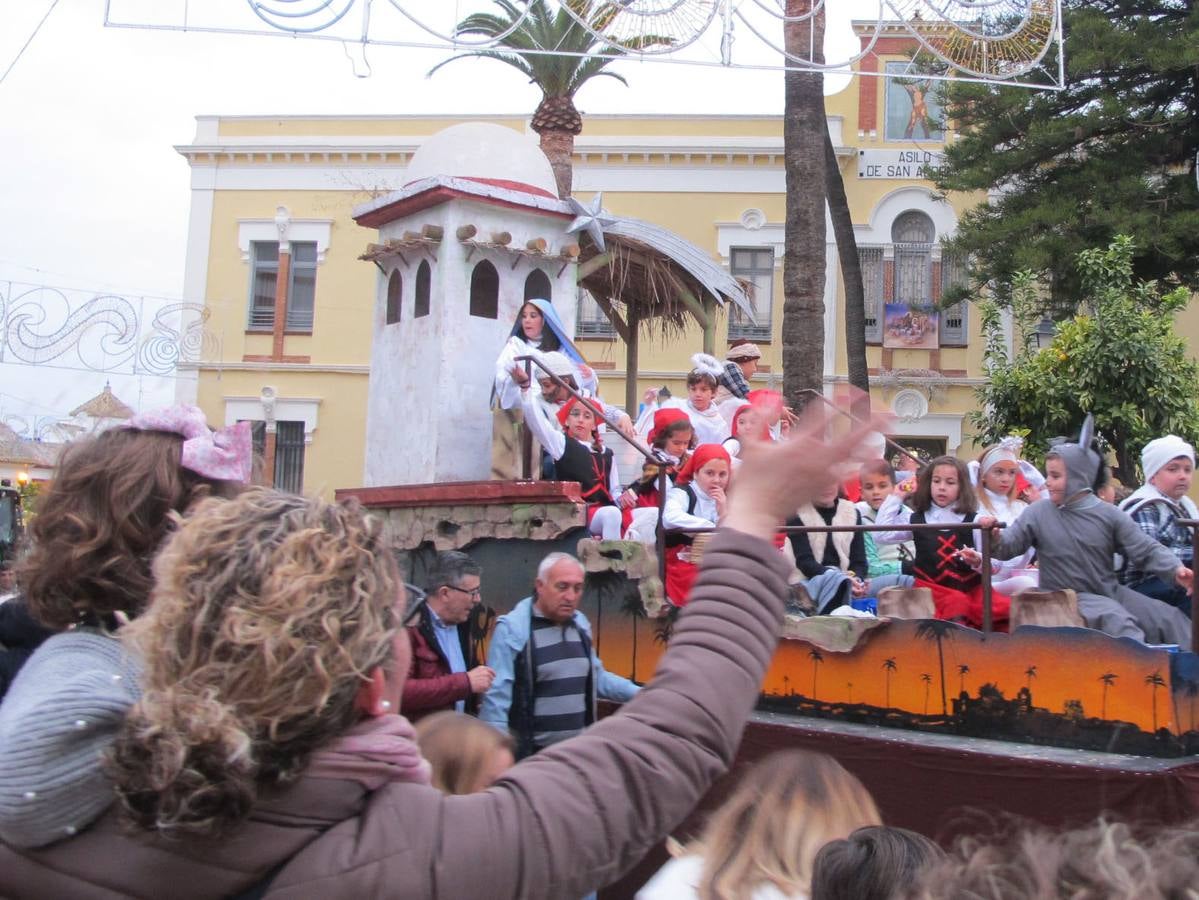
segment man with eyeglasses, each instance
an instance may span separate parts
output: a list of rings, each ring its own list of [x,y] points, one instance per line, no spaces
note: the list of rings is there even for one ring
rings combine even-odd
[[[477,697],[490,687],[495,676],[492,669],[479,663],[475,644],[471,637],[470,618],[480,599],[481,567],[463,552],[444,551],[439,553],[426,581],[426,591],[410,588],[408,633],[412,648],[411,662],[401,701],[401,711],[411,722],[435,712],[454,709],[473,714],[477,711]]]

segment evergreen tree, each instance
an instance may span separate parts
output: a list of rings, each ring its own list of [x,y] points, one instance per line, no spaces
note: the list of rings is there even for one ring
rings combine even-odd
[[[961,136],[947,148],[947,166],[935,178],[942,191],[999,191],[997,196],[965,214],[949,249],[971,255],[977,282],[990,285],[1003,301],[1017,271],[1032,271],[1043,288],[1048,311],[1061,318],[1074,310],[1080,285],[1073,262],[1083,249],[1108,245],[1117,234],[1129,234],[1137,244],[1132,266],[1136,277],[1199,290],[1199,199],[1195,170],[1199,139],[1199,7],[1194,0],[1064,0],[1067,87],[1061,92],[957,83],[946,90],[946,112]]]
[[[1135,248],[1127,236],[1118,236],[1108,248],[1081,252],[1076,270],[1082,291],[1081,312],[1059,325],[1052,345],[1039,351],[1028,338],[1035,323],[1036,288],[1029,272],[1015,274],[1012,307],[1017,332],[1025,338],[1011,360],[1006,353],[997,305],[989,300],[980,305],[987,345],[983,356],[987,383],[977,390],[981,411],[971,414],[982,444],[990,444],[1011,433],[1028,434],[1026,449],[1035,460],[1041,458],[1053,436],[1076,434],[1086,412],[1094,413],[1097,430],[1116,455],[1121,477],[1127,484],[1137,480],[1136,463],[1146,441],[1172,432],[1193,443],[1199,438],[1199,412],[1194,401],[1199,394],[1199,369],[1173,325],[1173,314],[1187,305],[1188,295],[1183,286],[1164,293],[1155,282],[1138,282],[1132,272]]]

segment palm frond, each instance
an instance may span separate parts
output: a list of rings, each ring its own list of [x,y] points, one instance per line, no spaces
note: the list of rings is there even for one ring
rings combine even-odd
[[[472,13],[456,25],[456,34],[494,37],[504,49],[475,49],[463,51],[450,58],[479,57],[496,59],[516,68],[541,88],[546,97],[573,96],[585,82],[599,75],[608,75],[627,85],[624,76],[604,70],[609,64],[630,52],[673,43],[672,39],[663,35],[641,35],[620,42],[620,46],[606,45],[591,32],[603,33],[625,7],[614,0],[562,0],[553,12],[546,0],[527,0],[527,6],[512,0],[492,0],[502,14]],[[429,71],[430,75],[451,60],[445,60]]]
[[[430,76],[450,62],[470,57],[478,57],[494,59],[516,68],[534,82],[538,80],[527,58],[515,52],[510,53],[496,50],[472,50],[450,57],[435,66],[426,74]]]

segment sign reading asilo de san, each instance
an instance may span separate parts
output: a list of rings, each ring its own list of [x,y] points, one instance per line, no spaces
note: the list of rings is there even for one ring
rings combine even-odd
[[[944,153],[915,149],[890,150],[880,149],[859,149],[858,162],[858,177],[862,179],[931,179],[935,171],[944,165]]]

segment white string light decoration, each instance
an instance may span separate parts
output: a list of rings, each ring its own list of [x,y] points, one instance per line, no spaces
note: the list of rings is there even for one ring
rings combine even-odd
[[[825,0],[791,0],[792,7],[806,7],[801,15],[788,15],[785,0],[545,0],[551,13],[563,10],[603,46],[620,49],[628,59],[727,68],[844,71],[876,50],[880,38],[908,37],[921,52],[921,78],[970,80],[1059,90],[1065,83],[1060,0],[881,0],[862,6],[874,14],[853,21],[861,45],[855,53],[823,61],[813,45],[804,52],[787,51],[783,43],[784,30],[828,13]],[[204,4],[157,2],[150,20],[143,0],[105,0],[106,26],[282,36],[340,41],[351,44],[443,49],[448,52],[505,48],[503,41],[526,24],[530,10],[529,0],[504,0],[513,14],[509,26],[499,35],[458,34],[455,26],[472,13],[497,14],[502,11],[493,0],[208,0]],[[864,75],[895,77],[894,71],[860,71]],[[578,55],[550,50],[550,55]]]

